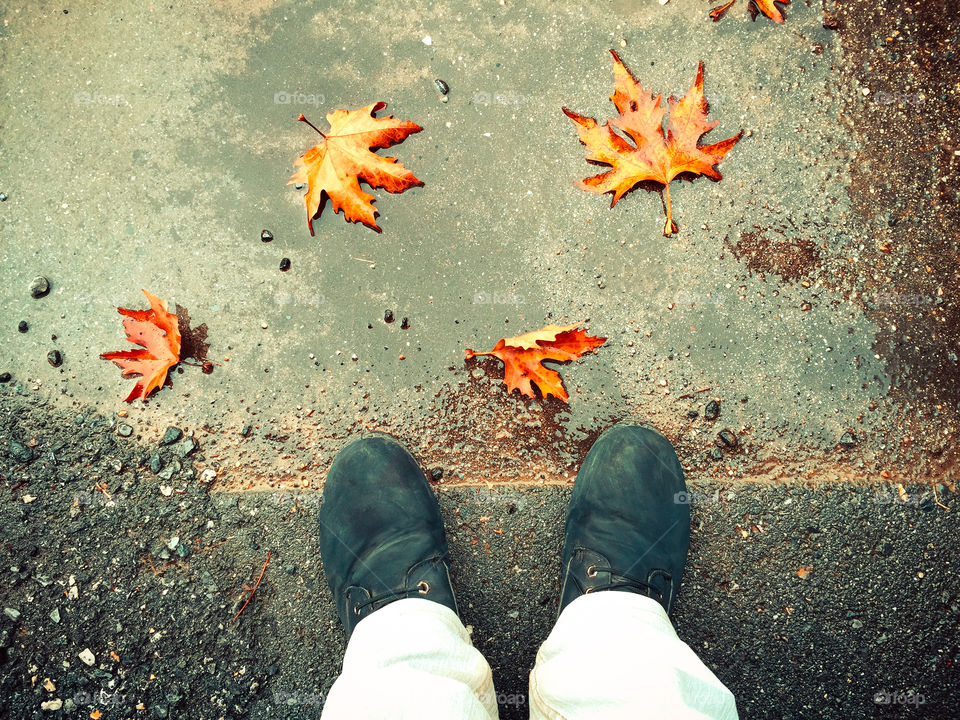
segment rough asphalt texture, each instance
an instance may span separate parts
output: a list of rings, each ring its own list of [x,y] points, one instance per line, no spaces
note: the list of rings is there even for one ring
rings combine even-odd
[[[203,446],[182,457],[188,437],[166,446],[144,445],[118,436],[113,421],[94,414],[73,417],[25,399],[17,416],[4,413],[0,429],[9,444],[2,468],[8,487],[0,511],[4,531],[0,668],[4,718],[44,717],[40,703],[61,698],[66,717],[85,718],[96,709],[106,717],[315,718],[340,667],[344,638],[319,564],[314,529],[319,494],[288,491],[238,494],[207,491],[192,465],[205,462]],[[845,484],[827,487],[723,483],[691,487],[692,547],[676,615],[679,633],[734,692],[743,718],[957,717],[960,674],[957,495],[940,486],[941,509],[926,486],[907,486],[905,500],[892,490]],[[438,492],[453,555],[453,576],[465,623],[472,625],[474,642],[493,666],[503,719],[526,717],[527,672],[555,617],[559,591],[559,561],[568,488],[524,486],[441,488]],[[270,561],[250,604],[235,618],[269,553]],[[148,468],[155,454],[162,468],[182,467],[166,480]],[[95,663],[89,667],[77,656],[89,648]]]
[[[651,421],[678,445],[690,478],[902,480],[953,478],[960,429],[958,368],[957,89],[952,81],[957,2],[845,3],[836,9],[797,1],[783,25],[749,17],[745,0],[713,24],[701,2],[472,6],[460,1],[273,5],[265,1],[186,6],[101,3],[70,10],[21,3],[4,13],[2,110],[0,295],[3,311],[0,363],[19,380],[69,406],[128,412],[138,435],[147,438],[170,423],[193,427],[224,468],[219,485],[242,489],[318,485],[343,437],[364,427],[392,431],[463,482],[539,477],[569,483],[594,432],[622,417]],[[723,167],[724,180],[676,181],[671,189],[678,234],[664,239],[660,196],[639,188],[617,203],[577,188],[574,181],[594,174],[562,105],[605,121],[613,107],[609,48],[615,48],[645,86],[665,95],[685,93],[703,59],[715,141],[745,131]],[[317,140],[298,113],[320,124],[333,108],[359,108],[378,99],[425,129],[392,150],[426,185],[399,195],[376,192],[383,234],[344,221],[328,207],[308,235],[302,191],[286,185],[296,157]],[[142,287],[181,307],[197,354],[216,364],[210,376],[187,365],[145,406],[124,404],[131,381],[97,355],[126,346],[116,306],[143,307]],[[566,407],[505,394],[495,358],[465,362],[464,349],[489,350],[498,340],[552,323],[582,322],[608,344],[562,370],[572,402]],[[739,452],[716,454],[716,435],[726,427],[739,439]],[[37,274],[50,278],[50,294],[37,300],[26,290]],[[712,398],[723,406],[715,423],[701,422]],[[434,79],[449,83],[448,103],[440,102]],[[234,431],[249,425],[252,440],[238,444]],[[58,368],[45,359],[54,348],[63,356]]]
[[[744,0],[714,25],[703,2],[517,3],[280,3],[221,0],[211,4],[7,3],[0,12],[0,374],[0,522],[3,558],[0,564],[0,717],[305,717],[315,717],[342,659],[342,642],[316,555],[312,526],[326,469],[336,451],[365,428],[392,431],[437,475],[465,618],[494,668],[504,718],[525,717],[526,672],[554,617],[562,520],[571,481],[592,439],[618,419],[652,422],[676,444],[694,494],[694,544],[678,612],[679,632],[734,690],[744,717],[959,717],[956,474],[960,401],[959,91],[955,74],[960,2],[793,1],[784,25],[750,17]],[[702,58],[716,141],[744,130],[715,184],[703,178],[670,187],[679,234],[663,239],[659,196],[639,189],[616,205],[575,188],[574,180],[594,174],[561,105],[604,121],[611,112],[610,47],[654,93],[682,95]],[[301,192],[285,185],[295,157],[315,141],[298,112],[322,127],[324,113],[377,101],[426,129],[390,151],[426,183],[398,197],[376,191],[382,235],[325,211],[309,237]],[[562,369],[570,406],[506,396],[496,361],[464,362],[463,353],[551,322],[581,322],[610,339],[600,351]],[[143,307],[142,286],[180,306],[191,357],[216,363],[212,375],[186,365],[147,403],[123,404],[131,382],[96,355],[125,346],[116,306]],[[261,570],[268,551],[272,557],[253,601],[232,621]],[[435,77],[450,84],[448,103],[438,99]],[[721,429],[731,430],[737,446],[716,444]],[[184,434],[164,446],[168,426]]]

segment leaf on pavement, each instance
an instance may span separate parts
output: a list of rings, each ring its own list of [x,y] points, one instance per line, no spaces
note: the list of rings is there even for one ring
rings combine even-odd
[[[392,193],[401,193],[410,188],[424,185],[412,173],[394,158],[377,155],[373,150],[398,144],[412,134],[423,130],[417,123],[397,120],[392,116],[377,119],[374,114],[387,106],[385,102],[377,102],[357,110],[335,110],[326,116],[330,129],[325,133],[314,126],[301,114],[298,119],[314,128],[323,139],[294,162],[296,170],[287,184],[302,183],[308,185],[305,200],[308,213],[308,226],[313,236],[313,220],[321,214],[328,197],[336,214],[342,209],[347,221],[360,222],[381,233],[376,221],[377,213],[373,205],[375,197],[361,190],[359,180],[363,181],[372,188],[382,188]]]
[[[757,10],[750,9],[754,14],[754,20],[758,11],[762,13],[773,20],[777,23],[783,23],[785,19],[781,11],[776,7],[775,2],[778,2],[784,5],[789,5],[791,0],[752,0],[754,6]],[[728,1],[710,11],[710,16],[715,23],[720,20],[731,6],[737,1],[735,0],[728,0]]]
[[[586,160],[591,163],[611,166],[608,171],[578,182],[580,188],[590,192],[613,194],[612,207],[629,191],[643,181],[653,181],[663,185],[666,213],[664,235],[669,236],[678,229],[672,220],[669,184],[680,174],[704,175],[718,181],[723,176],[713,167],[723,160],[742,135],[742,131],[734,137],[706,146],[699,146],[700,138],[718,124],[707,120],[708,105],[703,92],[703,62],[699,64],[697,75],[691,88],[682,99],[668,98],[669,122],[666,138],[663,129],[664,109],[661,104],[661,95],[653,96],[637,82],[615,51],[611,50],[615,79],[615,91],[611,98],[620,116],[601,125],[593,119],[563,108],[563,112],[576,123],[579,139],[589,150]]]
[[[152,391],[162,386],[167,376],[168,370],[180,361],[181,339],[177,316],[169,311],[167,303],[144,289],[143,291],[150,304],[150,310],[132,310],[118,307],[118,312],[125,316],[123,323],[128,341],[141,346],[141,349],[110,352],[101,354],[101,358],[113,362],[122,369],[122,376],[141,375],[125,402],[130,402],[138,397],[145,400]]]
[[[523,395],[533,398],[532,384],[536,384],[544,398],[552,395],[568,403],[568,395],[557,372],[542,365],[543,360],[566,362],[577,358],[603,344],[607,338],[589,336],[575,324],[567,326],[549,325],[539,330],[515,337],[501,339],[491,351],[485,352],[466,351],[467,358],[489,355],[495,356],[503,362],[505,367],[504,381],[509,393],[518,388]]]

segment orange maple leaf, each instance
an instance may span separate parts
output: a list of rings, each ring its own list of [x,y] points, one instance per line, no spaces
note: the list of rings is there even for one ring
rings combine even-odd
[[[718,181],[723,176],[713,167],[723,160],[742,135],[742,130],[738,135],[708,146],[698,146],[700,138],[718,124],[707,120],[708,105],[703,92],[703,62],[699,64],[696,80],[681,101],[670,96],[668,134],[664,138],[661,95],[653,96],[637,82],[615,51],[611,50],[615,80],[615,91],[610,98],[621,115],[601,126],[595,120],[563,108],[563,112],[576,123],[579,139],[588,149],[587,162],[611,166],[611,170],[578,182],[578,186],[587,191],[599,193],[613,192],[612,208],[631,188],[644,181],[654,181],[664,186],[666,217],[663,235],[668,236],[678,230],[672,220],[669,187],[671,181],[682,173],[706,176]],[[616,132],[614,127],[628,136],[632,143]]]
[[[410,188],[424,185],[395,158],[379,156],[370,149],[385,148],[401,142],[410,135],[424,129],[415,123],[397,120],[392,116],[377,119],[374,114],[387,106],[385,102],[377,102],[356,111],[335,110],[325,116],[331,128],[325,133],[314,126],[301,114],[298,119],[314,128],[324,138],[295,161],[296,170],[287,184],[306,183],[308,188],[305,197],[310,233],[314,234],[312,221],[321,214],[326,198],[330,198],[335,214],[343,209],[346,221],[360,222],[381,233],[376,221],[377,212],[372,204],[375,197],[363,191],[359,184],[360,179],[372,188],[382,188],[392,193],[401,193]]]
[[[150,310],[132,310],[118,307],[118,312],[125,316],[123,323],[128,341],[141,346],[141,349],[103,353],[99,357],[113,362],[122,369],[122,376],[137,374],[141,375],[125,402],[130,402],[138,397],[145,400],[152,391],[162,386],[167,376],[167,371],[179,362],[181,346],[181,336],[176,315],[169,312],[167,303],[144,289],[143,291],[150,304]]]
[[[773,20],[777,23],[783,23],[785,19],[780,10],[775,5],[775,1],[785,5],[789,5],[791,0],[752,0],[756,8],[765,15]],[[709,13],[714,22],[718,22],[737,0],[727,0],[729,1],[713,9]],[[754,14],[754,20],[756,16],[756,11],[751,9]]]
[[[490,355],[497,357],[504,363],[505,371],[504,381],[509,393],[518,388],[523,396],[535,397],[531,383],[535,383],[544,398],[552,395],[568,403],[568,395],[557,372],[542,365],[543,360],[566,362],[577,358],[589,350],[593,350],[605,342],[606,338],[589,336],[575,324],[567,326],[548,325],[540,330],[509,338],[501,339],[491,351],[485,352],[465,351],[467,358]]]

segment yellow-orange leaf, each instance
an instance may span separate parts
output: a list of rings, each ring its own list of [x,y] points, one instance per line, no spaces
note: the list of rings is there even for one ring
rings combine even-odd
[[[386,107],[385,102],[377,102],[357,110],[335,110],[325,116],[331,128],[324,133],[311,124],[323,139],[294,162],[296,170],[287,184],[304,183],[308,186],[305,197],[310,233],[314,234],[312,221],[321,214],[326,198],[330,198],[335,214],[342,210],[347,221],[360,222],[377,231],[381,231],[376,222],[377,213],[373,205],[374,197],[361,189],[359,181],[363,181],[372,188],[382,188],[392,193],[400,193],[410,188],[424,185],[412,173],[394,158],[377,155],[372,149],[391,147],[423,129],[416,123],[398,120],[391,116],[376,118],[374,113]],[[310,124],[301,113],[299,120]]]
[[[791,0],[753,0],[755,7],[765,15],[773,20],[777,23],[783,23],[785,19],[780,10],[776,7],[775,2],[785,5],[789,5]],[[728,0],[728,1],[710,11],[710,16],[715,22],[720,20],[729,8],[734,4],[736,0]],[[751,10],[754,14],[754,20],[757,12],[751,9]]]
[[[99,357],[113,362],[122,369],[122,376],[137,374],[141,375],[125,402],[130,402],[138,397],[145,400],[152,391],[162,386],[167,376],[167,370],[179,362],[181,346],[181,336],[176,315],[168,311],[167,302],[143,289],[150,304],[150,310],[132,310],[118,307],[118,312],[125,316],[123,323],[128,341],[141,346],[141,349],[103,353]]]
[[[568,403],[568,395],[557,372],[542,365],[543,360],[566,362],[577,358],[588,351],[593,350],[603,344],[607,338],[589,336],[575,324],[567,326],[549,325],[539,330],[515,337],[501,339],[491,351],[485,352],[465,351],[467,358],[489,355],[495,356],[504,363],[505,371],[504,381],[509,393],[518,388],[523,396],[535,397],[531,384],[536,385],[544,398],[552,395]]]
[[[652,181],[663,184],[666,210],[665,237],[678,230],[672,220],[669,184],[680,174],[704,175],[718,181],[722,176],[714,166],[725,158],[742,134],[705,146],[699,146],[700,138],[718,124],[707,120],[708,105],[703,92],[703,62],[699,64],[696,79],[687,94],[679,101],[672,97],[668,99],[669,115],[668,133],[664,137],[663,124],[664,109],[661,104],[661,95],[653,96],[637,82],[615,51],[610,50],[614,60],[615,90],[611,98],[620,116],[601,125],[593,119],[563,108],[563,112],[576,123],[579,139],[588,149],[587,162],[611,166],[610,170],[579,182],[578,186],[589,192],[613,194],[611,208],[629,191],[641,182]]]

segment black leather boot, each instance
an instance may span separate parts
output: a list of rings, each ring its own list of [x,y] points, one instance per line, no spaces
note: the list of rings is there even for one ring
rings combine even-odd
[[[670,442],[655,430],[622,423],[604,432],[591,447],[577,476],[567,514],[562,562],[560,612],[574,599],[584,594],[606,590],[628,591],[653,597],[670,615],[683,572],[689,545],[689,503],[681,466]]]
[[[374,435],[353,442],[337,455],[328,473],[319,512],[319,545],[323,567],[348,639],[357,623],[374,611],[399,598],[416,597],[431,600],[458,611],[449,576],[449,559],[443,524],[436,498],[416,460],[394,439],[387,435]]]

